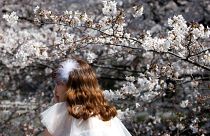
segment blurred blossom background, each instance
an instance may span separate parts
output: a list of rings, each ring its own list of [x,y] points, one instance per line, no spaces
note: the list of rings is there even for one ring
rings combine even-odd
[[[52,72],[58,65],[62,61],[73,56],[79,57],[89,62],[96,72],[100,84],[104,91],[104,95],[109,102],[115,105],[118,111],[118,116],[123,122],[133,136],[150,135],[162,135],[166,136],[193,135],[206,136],[210,134],[210,30],[210,0],[118,0],[114,1],[92,0],[0,0],[0,47],[0,136],[20,136],[24,135],[29,136],[38,136],[42,134],[44,127],[40,122],[40,113],[48,107],[53,104],[53,95],[54,83],[52,77]]]

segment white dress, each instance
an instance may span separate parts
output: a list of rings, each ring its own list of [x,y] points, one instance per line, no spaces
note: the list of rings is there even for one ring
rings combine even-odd
[[[122,123],[117,117],[115,117],[108,121],[104,121],[100,120],[97,116],[93,117],[88,118],[90,119],[85,120],[81,119],[77,119],[69,115],[68,111],[67,110],[67,103],[65,102],[59,102],[61,103],[57,103],[50,107],[48,109],[41,113],[41,121],[46,128],[47,128],[49,133],[53,136],[131,136],[131,135]]]

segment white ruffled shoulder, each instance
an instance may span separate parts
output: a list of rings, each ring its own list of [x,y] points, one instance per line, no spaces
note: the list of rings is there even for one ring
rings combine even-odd
[[[67,110],[67,103],[65,102],[59,102],[61,103],[57,103],[50,107],[48,109],[41,113],[41,121],[43,124],[48,130],[51,135],[56,136],[131,136],[131,135],[122,123],[117,117],[114,118],[109,121],[104,121],[100,120],[97,116],[89,118],[90,119],[85,120],[81,119],[77,119],[69,115],[68,111]]]

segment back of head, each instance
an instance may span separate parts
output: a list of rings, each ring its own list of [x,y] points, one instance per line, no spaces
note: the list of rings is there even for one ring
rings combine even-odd
[[[60,65],[66,69],[68,69],[63,72],[64,74],[64,78],[67,73],[66,80],[66,84],[68,89],[66,93],[66,101],[68,102],[69,106],[68,108],[69,114],[76,118],[82,118],[85,120],[89,118],[90,117],[98,115],[101,119],[105,121],[109,120],[117,115],[116,109],[114,106],[110,106],[106,100],[105,99],[101,89],[98,83],[98,81],[95,73],[91,67],[86,61],[79,59],[71,59],[73,60],[69,60],[65,61],[70,63],[68,64],[62,65]]]

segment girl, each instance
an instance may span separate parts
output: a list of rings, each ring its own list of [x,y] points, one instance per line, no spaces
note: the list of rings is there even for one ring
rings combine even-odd
[[[95,74],[89,64],[84,61],[80,59],[70,59],[62,62],[55,74],[55,79],[56,83],[55,90],[55,99],[57,103],[50,107],[48,109],[41,113],[41,122],[45,125],[46,129],[44,133],[45,136],[132,136],[121,122],[116,116],[117,112],[115,107],[108,104],[103,95]]]

